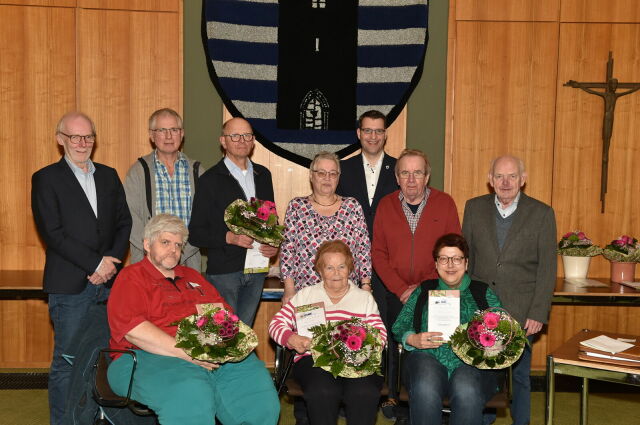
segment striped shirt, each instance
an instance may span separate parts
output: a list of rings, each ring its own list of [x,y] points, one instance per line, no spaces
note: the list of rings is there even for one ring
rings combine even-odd
[[[306,287],[297,292],[295,296],[275,314],[269,325],[269,333],[272,339],[282,346],[287,346],[288,339],[296,332],[295,313],[295,307],[320,302],[324,302],[326,319],[328,322],[346,320],[353,318],[361,319],[365,323],[379,330],[383,345],[387,341],[387,331],[380,317],[377,305],[371,293],[359,288],[349,281],[350,289],[339,302],[335,304],[330,300],[322,284]],[[310,351],[301,355],[297,353],[293,361],[298,361],[301,357],[310,355]]]
[[[155,214],[172,214],[181,218],[188,226],[191,214],[192,190],[190,183],[189,167],[189,163],[185,156],[180,152],[178,152],[178,158],[174,164],[174,175],[170,176],[166,167],[157,157],[155,150],[153,157],[155,165],[156,201]]]

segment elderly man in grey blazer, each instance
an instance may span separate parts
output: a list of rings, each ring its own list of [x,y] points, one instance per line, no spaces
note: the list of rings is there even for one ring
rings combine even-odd
[[[542,329],[543,324],[547,323],[556,279],[556,226],[554,213],[551,207],[521,192],[527,177],[523,162],[514,156],[501,156],[492,161],[488,178],[496,194],[489,194],[470,199],[465,206],[462,231],[470,247],[468,270],[473,279],[486,282],[499,297],[504,307],[526,330],[529,340]],[[531,350],[527,347],[521,358],[513,367],[513,397],[511,412],[514,425],[524,425],[530,423],[530,378]],[[485,417],[485,423],[491,423],[495,417]]]

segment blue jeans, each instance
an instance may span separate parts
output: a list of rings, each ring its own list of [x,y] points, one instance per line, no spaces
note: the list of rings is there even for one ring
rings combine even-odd
[[[512,399],[510,409],[513,425],[526,425],[530,423],[531,398],[530,399],[531,385],[530,377],[531,359],[531,347],[525,346],[522,356],[512,367]],[[489,425],[496,421],[496,416],[495,409],[493,411],[484,415],[483,425]],[[529,344],[532,344],[534,335],[528,336]]]
[[[278,421],[280,405],[276,391],[265,365],[253,353],[241,362],[227,362],[212,372],[201,367],[178,358],[152,354],[142,350],[135,350],[138,359],[134,377],[132,391],[132,398],[150,407],[158,416],[160,423],[164,425],[193,425],[214,424],[214,416],[226,425],[275,425]],[[132,368],[132,358],[126,354],[112,362],[108,369],[108,381],[115,394],[126,395]]]
[[[495,393],[497,389],[497,374],[493,371],[481,370],[465,364],[458,366],[448,378],[448,370],[434,357],[424,352],[414,351],[409,353],[404,363],[403,371],[404,381],[409,391],[410,424],[415,425],[442,424],[442,403],[444,398],[448,397],[451,410],[450,425],[482,425],[482,412],[486,403]]]
[[[246,324],[252,327],[257,309],[261,298],[266,273],[259,273],[245,274],[241,271],[237,272],[225,274],[206,274],[207,280],[213,285],[242,321]]]
[[[48,301],[49,314],[54,327],[54,350],[48,378],[48,391],[50,411],[50,424],[55,425],[61,424],[63,419],[71,373],[72,365],[62,356],[70,351],[69,344],[79,330],[91,331],[83,328],[84,320],[90,305],[106,300],[110,290],[102,285],[95,285],[88,283],[84,290],[78,294],[49,294]]]

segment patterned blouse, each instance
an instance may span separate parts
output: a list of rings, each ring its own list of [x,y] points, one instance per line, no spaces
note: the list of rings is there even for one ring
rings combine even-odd
[[[314,285],[322,281],[319,275],[313,268],[315,255],[318,247],[325,241],[339,239],[346,243],[350,248],[354,258],[354,271],[349,277],[350,281],[357,282],[371,277],[371,247],[367,228],[362,209],[356,199],[349,197],[344,197],[337,212],[330,216],[322,216],[315,211],[307,197],[296,197],[290,201],[285,216],[285,222],[284,241],[281,246],[280,261],[281,275],[282,279],[293,278],[295,285],[295,290]]]

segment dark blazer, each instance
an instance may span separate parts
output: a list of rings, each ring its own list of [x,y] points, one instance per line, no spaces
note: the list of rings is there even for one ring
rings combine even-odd
[[[361,204],[367,225],[370,238],[373,239],[373,225],[376,211],[379,201],[386,195],[398,189],[397,181],[395,175],[395,170],[396,158],[390,156],[384,152],[384,156],[379,178],[374,196],[372,205],[369,205],[369,199],[366,185],[366,181],[362,154],[356,155],[346,160],[341,161],[341,173],[339,182],[336,192],[340,195],[353,197]]]
[[[37,229],[46,246],[46,260],[44,274],[44,290],[49,293],[74,294],[81,292],[89,283],[87,277],[94,273],[103,256],[112,256],[123,261],[127,251],[132,222],[127,204],[123,187],[115,169],[96,163],[94,177],[96,189],[98,218],[95,216],[87,197],[64,157],[58,162],[47,166],[32,175],[32,210]],[[106,285],[111,286],[113,278]]]
[[[466,202],[462,231],[470,247],[470,254],[468,272],[472,279],[483,281],[497,294],[505,308],[522,324],[529,318],[543,323],[547,322],[551,304],[551,299],[556,281],[556,225],[554,212],[551,207],[522,193],[502,250],[498,246],[496,230],[496,208],[493,193],[471,199]]]
[[[228,229],[224,221],[224,211],[229,204],[238,199],[247,200],[245,193],[239,183],[232,175],[224,163],[224,158],[204,173],[199,179],[196,192],[194,196],[189,227],[189,243],[197,247],[208,249],[207,274],[222,274],[243,271],[247,249],[226,243],[226,234]],[[256,193],[256,197],[261,200],[274,201],[274,195],[271,174],[268,169],[253,162],[254,181]]]

